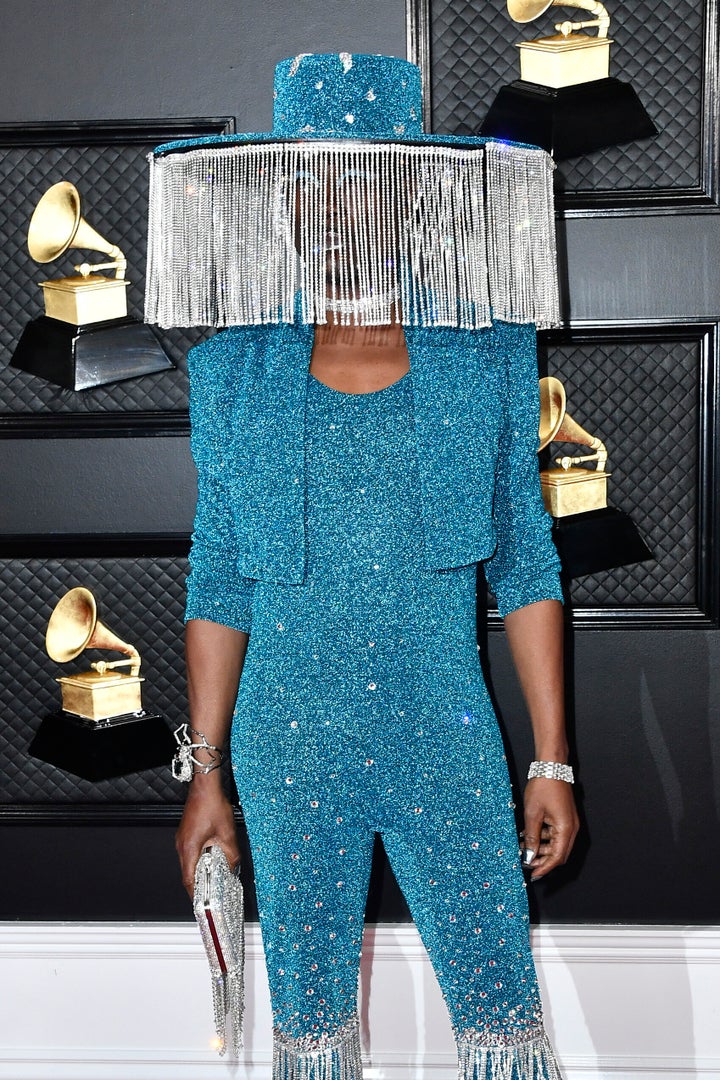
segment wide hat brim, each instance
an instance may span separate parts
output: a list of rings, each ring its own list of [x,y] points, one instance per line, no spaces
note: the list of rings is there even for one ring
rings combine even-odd
[[[154,147],[152,157],[161,157],[196,149],[268,144],[313,143],[323,142],[343,144],[418,145],[431,145],[455,148],[480,149],[490,143],[544,152],[534,144],[492,138],[484,136],[423,133],[414,137],[382,136],[362,137],[341,136],[319,133],[304,133],[299,137],[279,136],[274,132],[251,132],[207,136],[167,142]]]

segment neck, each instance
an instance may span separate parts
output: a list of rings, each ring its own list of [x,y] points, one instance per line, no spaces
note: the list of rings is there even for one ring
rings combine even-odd
[[[409,358],[402,325],[398,323],[377,326],[343,325],[330,321],[326,324],[316,324],[310,366],[311,374],[334,389],[350,393],[364,393],[381,389],[395,382],[409,370]]]
[[[334,321],[336,316],[328,312],[328,322],[324,324],[316,324],[314,340],[316,346],[321,348],[330,346],[334,348],[346,346],[356,349],[394,349],[404,347],[404,332],[401,324],[393,323],[386,325],[374,325],[342,324]]]

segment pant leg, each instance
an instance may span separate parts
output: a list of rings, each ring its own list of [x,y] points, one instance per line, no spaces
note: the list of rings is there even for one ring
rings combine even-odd
[[[266,760],[261,768],[248,768],[247,759],[236,773],[252,853],[259,914],[269,981],[273,1018],[273,1080],[362,1080],[357,1003],[360,953],[374,835],[357,814],[343,785],[342,773],[332,769],[318,780],[318,761],[311,755],[306,762],[296,758],[290,768]]]
[[[560,1080],[561,1074],[544,1030],[541,1001],[529,941],[529,918],[506,765],[494,717],[484,721],[473,716],[474,732],[455,725],[404,748],[417,762],[412,770],[405,768],[406,791],[395,790],[394,803],[384,806],[382,836],[388,857],[432,962],[448,1008],[458,1048],[461,1080]]]

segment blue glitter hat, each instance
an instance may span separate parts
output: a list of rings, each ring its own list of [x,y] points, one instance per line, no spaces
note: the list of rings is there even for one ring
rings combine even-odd
[[[404,59],[388,56],[342,52],[329,54],[303,54],[280,61],[275,68],[273,92],[273,131],[244,133],[179,140],[158,146],[154,152],[157,157],[203,146],[229,145],[290,139],[348,139],[426,141],[456,145],[483,146],[488,140],[475,136],[436,136],[423,134],[421,71],[418,66]]]
[[[422,93],[419,67],[405,60],[393,57],[341,54],[306,54],[280,62],[275,69],[274,90],[273,135],[278,138],[345,138],[366,139],[391,138],[413,139],[422,138]]]
[[[344,53],[303,54],[281,61],[275,69],[272,132],[205,137],[162,144],[151,155],[151,190],[146,320],[163,326],[236,325],[295,321],[295,293],[300,290],[302,322],[326,322],[328,310],[339,313],[341,321],[378,325],[398,320],[411,325],[480,327],[494,318],[550,326],[559,323],[550,158],[537,148],[468,136],[423,134],[420,68],[398,57]]]

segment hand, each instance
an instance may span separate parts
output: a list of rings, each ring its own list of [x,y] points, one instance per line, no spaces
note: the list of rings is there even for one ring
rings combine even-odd
[[[532,868],[531,881],[538,880],[556,867],[565,863],[569,855],[579,828],[579,821],[574,801],[572,786],[564,781],[538,777],[527,782],[524,797],[524,829],[521,834],[523,841],[523,850],[535,852],[531,861],[523,864]]]
[[[209,845],[219,845],[224,852],[231,868],[241,861],[232,807],[219,785],[202,784],[203,778],[195,778],[191,783],[182,818],[176,833],[176,848],[179,857],[183,884],[191,898],[193,897],[195,869],[203,848]]]

